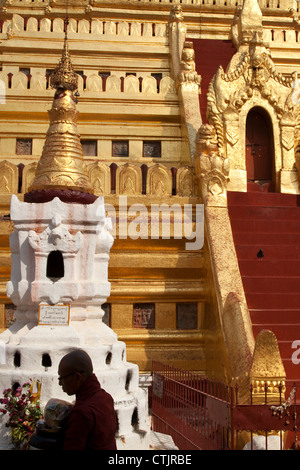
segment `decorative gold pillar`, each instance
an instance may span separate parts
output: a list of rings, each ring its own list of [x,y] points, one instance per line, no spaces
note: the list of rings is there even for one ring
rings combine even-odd
[[[217,136],[215,129],[212,125],[206,124],[201,126],[197,135],[195,161],[195,172],[200,182],[200,186],[205,208],[205,224],[206,236],[209,248],[210,262],[212,266],[213,277],[218,306],[220,321],[227,353],[228,373],[229,382],[233,384],[238,383],[243,391],[245,387],[245,380],[249,384],[247,379],[250,370],[255,343],[236,254],[227,206],[227,185],[229,177],[229,159],[219,152]],[[244,390],[242,395],[245,396]]]
[[[195,171],[200,180],[202,195],[205,202],[206,206],[212,206],[214,205],[227,207],[227,192],[226,192],[229,174],[229,159],[225,156],[220,154],[217,141],[217,135],[213,126],[205,124],[200,127],[197,135],[196,144],[196,152],[194,160]]]
[[[267,403],[280,403],[280,393],[283,400],[285,393],[285,385],[286,375],[281,358],[276,337],[274,333],[268,330],[261,330],[257,336],[253,356],[253,360],[250,372],[250,381],[252,388],[252,403],[264,403],[267,393]]]
[[[214,282],[219,311],[220,321],[227,353],[228,373],[229,381],[232,385],[239,384],[239,403],[247,403],[250,399],[250,386],[254,387],[255,400],[260,403],[264,398],[261,393],[261,387],[267,385],[270,400],[274,402],[279,399],[279,383],[285,384],[285,372],[278,348],[276,337],[272,332],[265,330],[259,334],[256,341],[253,334],[251,320],[244,291],[233,239],[227,204],[227,183],[230,175],[229,162],[226,156],[220,155],[215,129],[210,125],[202,125],[199,130],[196,143],[195,166],[196,174],[199,178],[201,191],[205,206],[205,227]]]
[[[176,84],[179,96],[182,117],[185,124],[186,134],[190,149],[190,157],[192,160],[195,150],[195,140],[197,132],[202,122],[199,104],[199,95],[201,91],[201,76],[198,75],[195,69],[195,53],[193,47],[193,43],[185,40],[186,36],[186,27],[183,22],[183,17],[181,5],[177,5],[172,8],[169,23],[169,37],[171,57],[171,69],[174,80]]]

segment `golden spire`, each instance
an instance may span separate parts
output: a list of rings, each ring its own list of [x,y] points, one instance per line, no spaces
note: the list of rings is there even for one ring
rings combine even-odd
[[[90,182],[84,160],[79,134],[77,128],[78,113],[73,93],[77,88],[77,82],[78,78],[73,68],[69,54],[67,38],[67,26],[68,22],[66,19],[65,24],[65,36],[63,52],[60,62],[52,74],[50,81],[51,87],[56,89],[54,98],[51,110],[49,111],[50,123],[41,157],[38,163],[34,180],[24,200],[30,202],[36,200],[34,193],[43,193],[48,192],[46,199],[49,198],[49,190],[54,196],[56,195],[60,197],[62,193],[68,192],[67,200],[73,202],[70,196],[70,191],[74,193],[87,193],[92,195],[94,191]],[[40,201],[40,194],[36,197]],[[75,201],[79,198],[75,196]]]
[[[67,33],[65,33],[64,46],[62,56],[60,61],[58,65],[51,75],[50,80],[50,84],[52,88],[56,89],[63,89],[73,91],[77,90],[78,86],[78,77],[73,68],[69,52],[68,45]],[[65,22],[65,26],[67,29],[67,22]]]
[[[240,40],[241,43],[247,43],[253,39],[254,35],[258,38],[262,39],[263,32],[262,21],[262,13],[257,0],[244,0],[240,16],[239,18]]]

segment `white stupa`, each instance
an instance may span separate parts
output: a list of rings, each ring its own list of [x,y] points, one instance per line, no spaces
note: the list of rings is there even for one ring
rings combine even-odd
[[[106,218],[103,198],[94,196],[86,171],[76,123],[78,113],[73,93],[76,88],[77,77],[73,70],[69,57],[66,38],[61,62],[52,76],[51,84],[56,90],[50,115],[50,124],[41,158],[38,165],[34,181],[22,203],[16,196],[12,196],[10,217],[14,224],[14,231],[9,238],[12,256],[11,279],[7,286],[7,294],[16,306],[15,323],[0,335],[0,343],[5,358],[0,365],[0,396],[3,389],[32,380],[38,380],[41,384],[41,402],[44,406],[51,397],[71,401],[76,397],[68,397],[58,384],[58,364],[64,355],[75,348],[84,349],[92,358],[95,373],[104,389],[114,397],[118,424],[117,445],[119,450],[148,449],[150,440],[147,392],[139,387],[139,366],[127,362],[125,345],[109,327],[102,322],[103,312],[101,307],[110,295],[110,284],[108,280],[108,269],[109,255],[113,242],[110,232],[110,220]],[[5,418],[0,415],[0,449],[9,444],[8,429],[4,426]]]

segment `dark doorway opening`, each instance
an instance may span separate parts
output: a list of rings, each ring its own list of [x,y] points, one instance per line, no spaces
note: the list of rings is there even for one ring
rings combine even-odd
[[[64,277],[64,262],[62,253],[59,251],[53,251],[49,253],[47,261],[47,267],[46,276],[54,282],[55,282]]]
[[[254,185],[258,186],[262,189],[269,191],[275,191],[275,183],[274,146],[274,142],[272,126],[270,118],[266,111],[259,107],[253,107],[248,114],[246,124],[246,165],[248,185],[248,190],[255,187]]]

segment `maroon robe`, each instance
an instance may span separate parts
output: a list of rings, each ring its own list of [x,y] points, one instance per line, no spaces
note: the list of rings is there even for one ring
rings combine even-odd
[[[70,413],[67,423],[63,446],[63,450],[117,450],[115,437],[116,429],[116,417],[113,398],[103,389],[94,374],[85,381],[76,394],[76,402]]]

